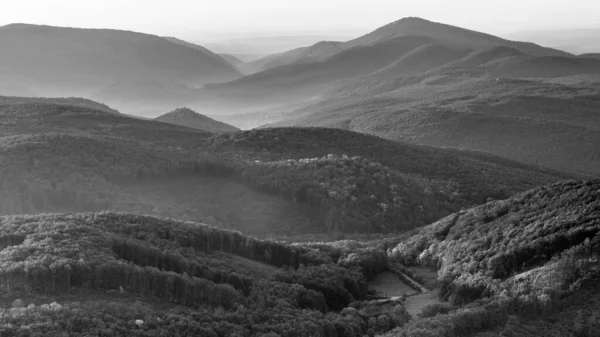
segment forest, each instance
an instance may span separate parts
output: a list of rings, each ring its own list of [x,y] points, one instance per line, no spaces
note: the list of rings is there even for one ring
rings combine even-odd
[[[280,219],[281,223],[297,224],[285,230],[289,236],[307,233],[395,233],[428,224],[453,212],[492,200],[498,200],[533,187],[574,177],[549,170],[528,166],[483,154],[437,149],[393,142],[371,136],[339,130],[311,128],[307,129],[283,128],[247,131],[214,135],[200,131],[152,121],[142,120],[74,104],[36,102],[0,105],[1,152],[0,161],[6,172],[0,177],[0,211],[4,214],[114,210],[121,204],[135,205],[141,192],[131,192],[131,186],[142,187],[156,182],[197,177],[214,177],[246,186],[261,194],[282,198],[300,213],[310,213],[306,219]],[[156,211],[155,215],[173,217],[174,213]],[[142,209],[158,209],[161,205],[150,205]]]
[[[0,214],[0,336],[63,336],[66,329],[73,336],[377,336],[593,336],[600,328],[600,318],[595,310],[600,302],[600,182],[478,153],[404,144],[347,131],[313,128],[276,128],[211,135],[197,130],[124,116],[86,102],[39,101],[28,102],[5,100],[0,106]],[[229,191],[226,197],[243,190],[247,200],[266,198],[255,205],[266,215],[252,220],[257,223],[266,219],[276,225],[242,233],[232,225],[227,229],[206,224],[190,212],[195,221],[173,220],[180,210],[160,209],[154,200],[144,198],[152,188],[166,188],[176,180],[180,185],[169,192],[209,201],[214,190],[200,188],[210,179]],[[391,273],[414,289],[414,293],[382,298],[370,285],[383,272]],[[432,294],[438,296],[417,314],[409,312],[415,297]],[[116,212],[116,204],[132,205],[133,212]],[[201,208],[190,200],[182,210]],[[261,206],[278,202],[278,209]],[[234,212],[242,205],[225,205]],[[250,213],[234,213],[238,219]],[[173,198],[173,204],[186,200]]]

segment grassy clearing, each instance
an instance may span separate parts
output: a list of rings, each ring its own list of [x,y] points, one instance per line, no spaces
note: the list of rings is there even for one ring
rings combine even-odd
[[[407,297],[404,306],[407,311],[414,319],[421,312],[423,308],[433,304],[440,303],[439,296],[439,289],[436,289],[430,292],[422,294],[418,294]]]

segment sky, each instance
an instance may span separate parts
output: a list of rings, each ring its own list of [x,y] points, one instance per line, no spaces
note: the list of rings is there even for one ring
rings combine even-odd
[[[25,23],[88,28],[109,28],[131,30],[160,35],[168,35],[195,40],[211,40],[263,36],[278,36],[304,34],[347,35],[358,35],[366,33],[378,27],[405,17],[414,16],[498,35],[507,34],[518,31],[575,28],[600,28],[600,0],[410,0],[214,0],[1,0],[0,11],[0,26],[11,23]]]

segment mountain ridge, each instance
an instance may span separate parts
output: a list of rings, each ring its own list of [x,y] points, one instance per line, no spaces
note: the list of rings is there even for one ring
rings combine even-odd
[[[488,34],[414,17],[408,17],[390,23],[378,28],[371,32],[349,41],[336,43],[335,48],[317,48],[322,51],[314,56],[317,60],[321,59],[324,55],[334,53],[336,48],[342,50],[357,46],[372,45],[395,37],[416,35],[444,41],[452,46],[461,48],[479,48],[500,45],[512,46],[522,50],[526,53],[539,56],[555,55],[566,56],[574,56],[569,53],[555,49],[544,47],[531,43],[507,40]],[[291,64],[300,61],[306,62],[305,57],[301,56],[302,52],[317,47],[318,43],[311,46],[269,56],[260,60],[255,61],[255,64],[260,64],[259,70],[265,70],[269,68],[269,64],[279,66],[285,64]],[[476,44],[473,40],[479,41]]]

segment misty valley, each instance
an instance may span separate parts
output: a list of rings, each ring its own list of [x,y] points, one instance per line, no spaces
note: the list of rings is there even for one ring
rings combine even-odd
[[[387,337],[552,337],[600,336],[600,57],[595,52],[572,53],[598,47],[586,34],[575,48],[546,47],[532,42],[513,40],[416,17],[407,17],[354,36],[306,35],[224,40],[204,45],[176,37],[113,29],[75,28],[11,22],[0,29],[0,337],[26,336]],[[543,41],[565,43],[561,34]]]

